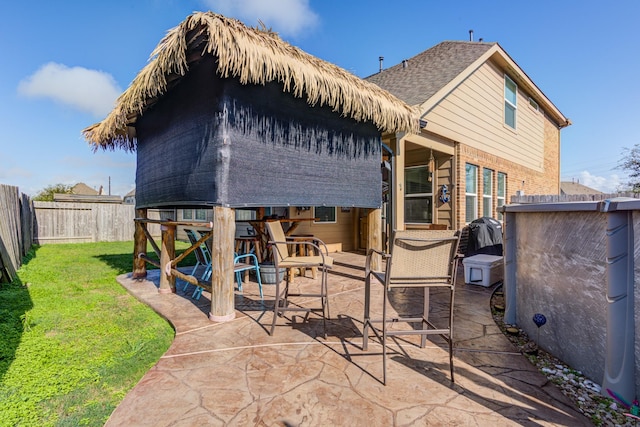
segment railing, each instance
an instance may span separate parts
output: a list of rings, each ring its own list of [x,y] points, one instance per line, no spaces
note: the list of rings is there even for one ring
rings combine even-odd
[[[184,280],[191,284],[202,287],[211,293],[211,284],[201,280],[191,275],[187,275],[179,271],[177,267],[180,262],[208,239],[212,237],[212,230],[204,234],[197,242],[192,245],[180,255],[176,257],[175,248],[175,232],[177,226],[185,226],[202,228],[206,226],[211,229],[213,223],[192,222],[165,220],[158,220],[143,218],[134,218],[136,230],[140,230],[144,235],[145,239],[144,249],[137,245],[138,239],[136,239],[136,253],[134,253],[134,277],[139,278],[146,276],[146,263],[150,264],[161,270],[159,293],[172,293],[176,292],[175,283],[175,277]],[[158,224],[161,228],[161,247],[156,243],[154,238],[148,230],[147,224]],[[147,240],[160,261],[149,258],[146,254],[146,244]],[[144,262],[136,262],[138,260]]]
[[[235,217],[233,209],[217,206],[213,208],[213,221],[207,225],[209,230],[202,239],[190,246],[180,257],[176,257],[175,250],[175,242],[176,230],[178,226],[186,226],[203,228],[204,224],[200,222],[190,222],[167,220],[155,220],[147,218],[147,209],[136,209],[134,240],[134,265],[132,278],[139,279],[146,277],[146,265],[150,260],[145,256],[148,240],[159,258],[159,263],[154,263],[160,270],[160,278],[159,293],[176,293],[175,279],[179,278],[195,285],[200,286],[211,292],[211,310],[209,314],[210,320],[219,322],[231,320],[235,317],[234,296],[234,258],[233,253],[235,238]],[[211,271],[210,282],[204,282],[190,275],[183,274],[177,268],[180,261],[206,239],[211,239]],[[162,242],[160,248],[146,228],[151,224],[160,225]]]

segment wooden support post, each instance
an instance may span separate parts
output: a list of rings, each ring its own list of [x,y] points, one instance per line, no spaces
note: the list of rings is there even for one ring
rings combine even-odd
[[[382,250],[382,209],[369,209],[367,220],[368,225],[367,248],[367,252],[372,248],[378,250]],[[381,256],[378,254],[373,254],[371,261],[371,269],[375,271],[380,271],[382,268]]]
[[[147,238],[143,228],[147,225],[136,220],[135,224],[134,239],[133,267],[133,271],[132,275],[133,279],[144,279],[147,275],[146,264],[145,260],[138,257],[140,253],[147,254]],[[136,209],[135,214],[136,218],[147,219],[147,209]]]
[[[170,271],[170,263],[175,257],[175,238],[176,226],[169,224],[161,224],[162,238],[162,245],[160,259],[160,267],[161,265],[159,292],[162,293],[176,293],[175,278]],[[169,265],[169,271],[166,271],[166,266]]]
[[[213,231],[211,251],[212,264],[211,285],[211,310],[209,314],[209,320],[217,322],[222,322],[231,320],[235,318],[234,295],[234,253],[235,231],[235,211],[231,208],[217,206],[213,208]]]
[[[392,195],[393,199],[392,204],[393,208],[392,217],[393,222],[390,225],[390,230],[391,234],[395,230],[405,230],[405,219],[404,215],[405,203],[404,199],[405,193],[404,185],[405,179],[404,175],[405,165],[405,139],[403,138],[397,140],[395,145],[394,170],[392,171],[393,177],[393,184]]]

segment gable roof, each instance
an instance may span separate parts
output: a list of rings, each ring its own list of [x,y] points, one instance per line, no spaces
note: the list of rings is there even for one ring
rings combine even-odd
[[[485,53],[494,43],[450,42],[443,42],[401,63],[366,78],[366,80],[376,84],[386,89],[410,105],[420,105],[433,96]]]
[[[189,71],[190,64],[197,61],[205,55],[213,55],[217,60],[217,72],[220,76],[236,78],[244,85],[251,84],[261,85],[275,81],[283,84],[283,90],[299,98],[304,98],[310,106],[327,105],[344,116],[354,120],[372,122],[379,130],[387,132],[412,131],[417,130],[418,118],[415,110],[380,87],[364,80],[335,65],[313,56],[285,42],[275,32],[247,27],[239,21],[210,12],[195,12],[179,25],[169,31],[152,53],[148,64],[142,69],[122,95],[118,99],[115,107],[104,120],[83,130],[84,137],[95,150],[121,148],[128,150],[135,150],[135,131],[132,125],[139,116]]]
[[[524,88],[553,119],[562,127],[570,125],[569,121],[524,72],[496,42],[490,43],[463,41],[445,41],[401,63],[366,78],[365,80],[376,84],[392,93],[410,105],[419,107],[420,113],[425,114],[468,77],[479,67],[491,58],[501,67],[507,71],[509,75],[519,86]]]
[[[76,184],[71,188],[71,194],[80,195],[89,195],[94,196],[99,194],[99,192],[85,184],[81,182]]]

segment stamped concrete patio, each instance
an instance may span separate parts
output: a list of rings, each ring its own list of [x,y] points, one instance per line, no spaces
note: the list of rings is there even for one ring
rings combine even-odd
[[[243,293],[236,292],[236,319],[225,323],[213,323],[208,320],[209,294],[205,292],[199,302],[191,299],[192,285],[185,293],[179,280],[177,294],[158,294],[159,272],[150,270],[147,280],[137,281],[124,274],[117,279],[128,291],[168,320],[176,330],[175,340],[167,352],[127,395],[108,420],[107,426],[278,426],[340,426],[477,425],[574,426],[591,424],[564,395],[528,362],[503,335],[492,319],[489,306],[492,289],[466,284],[459,274],[455,305],[455,385],[450,380],[447,350],[443,339],[433,337],[424,350],[413,344],[417,338],[398,338],[390,347],[387,386],[382,385],[381,346],[372,340],[368,352],[361,351],[364,284],[364,256],[352,253],[336,253],[335,267],[329,277],[331,319],[328,323],[326,340],[322,335],[322,321],[313,314],[307,322],[298,317],[280,317],[274,337],[267,334],[272,317],[273,286],[265,285],[264,303],[260,299],[255,281],[244,285]],[[405,306],[407,301],[421,301],[421,295],[396,292],[391,299],[393,306]],[[445,313],[438,307],[447,296],[435,293],[431,298],[432,313],[436,320]],[[300,287],[317,286],[318,282],[310,278],[296,277],[293,284]],[[374,297],[382,300],[382,287],[375,286]],[[316,301],[300,301],[301,305],[311,305]]]

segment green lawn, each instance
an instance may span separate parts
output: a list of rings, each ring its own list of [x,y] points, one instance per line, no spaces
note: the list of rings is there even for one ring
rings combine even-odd
[[[0,284],[0,426],[54,426],[102,425],[125,395],[168,348],[173,338],[173,330],[169,324],[125,291],[116,281],[116,276],[132,270],[133,242],[46,245],[32,249],[13,284]]]

